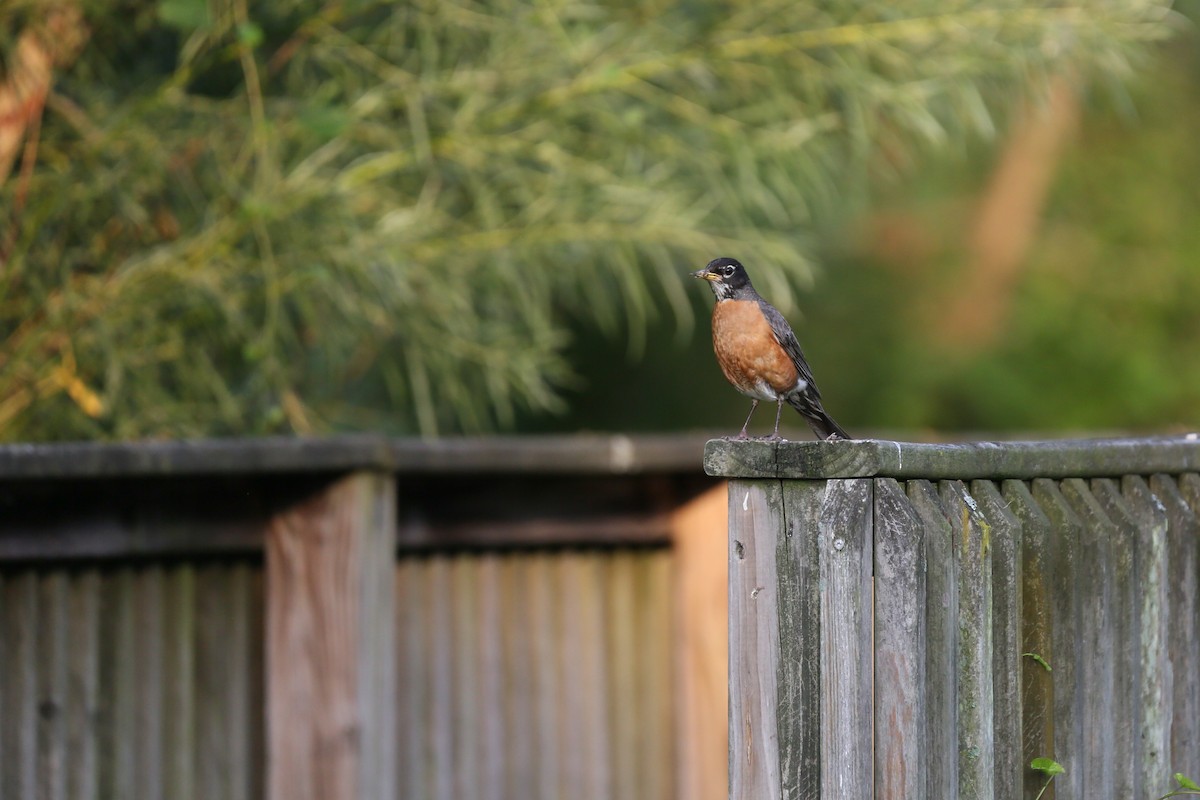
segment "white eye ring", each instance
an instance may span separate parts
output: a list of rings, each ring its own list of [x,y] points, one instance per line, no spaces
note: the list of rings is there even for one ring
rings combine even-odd
[[[726,266],[722,272],[725,277],[729,277],[733,275],[735,271],[734,267],[730,266]]]

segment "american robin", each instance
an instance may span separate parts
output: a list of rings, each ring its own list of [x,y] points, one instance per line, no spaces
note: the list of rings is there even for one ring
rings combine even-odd
[[[711,317],[714,351],[719,365],[726,378],[738,391],[752,399],[751,411],[736,439],[748,439],[747,427],[759,401],[774,401],[777,405],[775,428],[769,439],[778,439],[780,414],[785,401],[800,413],[818,438],[828,440],[852,438],[823,410],[820,395],[796,337],[783,315],[756,292],[743,265],[734,258],[713,259],[707,266],[690,274],[708,281],[717,300]]]

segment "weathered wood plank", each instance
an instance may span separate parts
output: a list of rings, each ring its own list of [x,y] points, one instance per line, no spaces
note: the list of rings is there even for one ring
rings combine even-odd
[[[454,621],[454,586],[452,582],[452,558],[437,556],[430,560],[428,567],[427,590],[422,605],[423,612],[428,615],[426,652],[428,656],[428,672],[431,677],[426,706],[428,717],[425,722],[425,735],[428,739],[427,753],[430,775],[428,796],[436,800],[452,800],[456,797],[455,712],[454,660],[455,656]]]
[[[872,635],[872,571],[873,559],[872,480],[829,481],[825,487],[821,510],[818,546],[821,584],[821,612],[822,790],[824,797],[869,797],[874,793],[871,727],[873,718]]]
[[[1113,761],[1113,793],[1116,798],[1145,796],[1141,787],[1138,759],[1141,743],[1139,735],[1143,710],[1139,705],[1140,695],[1139,595],[1145,589],[1134,582],[1137,530],[1137,523],[1122,496],[1120,486],[1113,479],[1096,479],[1090,483],[1091,493],[1112,526],[1110,537],[1112,580],[1109,597],[1113,622],[1111,643],[1107,656],[1112,661],[1114,693],[1112,709]]]
[[[1056,661],[1053,645],[1052,587],[1054,576],[1051,569],[1050,540],[1052,534],[1050,522],[1038,506],[1025,482],[1010,480],[1003,482],[1002,491],[1006,505],[1021,524],[1021,634],[1020,651],[1023,655],[1021,669],[1022,753],[1023,791],[1016,796],[1033,797],[1041,790],[1045,777],[1028,767],[1033,758],[1054,757],[1054,686],[1052,676],[1034,657],[1024,657],[1026,653],[1037,655],[1051,665]],[[1043,796],[1044,800],[1054,800],[1054,788],[1052,784]]]
[[[66,773],[70,766],[67,762],[67,735],[65,722],[67,709],[67,574],[57,568],[42,576],[39,582],[38,603],[38,662],[36,743],[37,747],[37,797],[41,800],[64,800],[66,787]]]
[[[1137,796],[1157,797],[1168,792],[1174,785],[1170,778],[1170,741],[1172,677],[1168,652],[1169,618],[1167,520],[1165,508],[1141,476],[1126,476],[1122,481],[1122,494],[1138,520],[1133,579],[1137,599],[1132,609],[1137,630],[1138,683],[1135,704],[1138,710]]]
[[[877,800],[902,800],[924,796],[928,782],[925,625],[926,621],[926,560],[923,523],[910,504],[902,486],[893,479],[874,480],[874,538],[875,612],[874,617],[875,775]]]
[[[1150,488],[1165,508],[1168,522],[1168,545],[1169,620],[1168,649],[1173,675],[1171,745],[1172,771],[1179,771],[1190,776],[1200,774],[1200,648],[1200,597],[1200,524],[1173,478],[1166,475],[1153,475],[1150,480]]]
[[[426,611],[428,598],[436,596],[426,581],[429,572],[427,559],[401,558],[397,564],[396,589],[397,701],[398,786],[400,798],[425,798],[430,796],[428,771],[431,755],[428,751],[430,739],[429,690],[432,680],[428,663],[427,630],[429,615]]]
[[[977,504],[961,481],[944,481],[939,484],[939,492],[954,539],[953,554],[958,563],[959,588],[957,670],[958,798],[990,800],[995,796],[995,733],[992,688],[992,624],[990,527],[980,514]]]
[[[929,481],[908,481],[906,488],[909,500],[924,526],[924,540],[926,556],[926,673],[927,687],[928,789],[924,797],[955,797],[958,790],[957,698],[957,663],[959,596],[958,563],[953,554],[955,539],[935,488]]]
[[[776,680],[781,693],[776,710],[778,746],[783,797],[820,797],[823,779],[821,679],[822,609],[822,589],[819,550],[822,538],[821,516],[825,485],[818,483],[796,482],[783,485],[781,495],[784,531],[775,538],[776,611],[778,615],[779,657]]]
[[[164,587],[163,710],[163,796],[169,800],[191,800],[195,795],[193,752],[194,748],[193,735],[196,726],[193,689],[195,685],[194,664],[195,620],[194,615],[195,601],[194,568],[187,564],[169,569]]]
[[[136,570],[134,580],[134,647],[132,655],[132,667],[135,678],[134,694],[135,724],[129,733],[134,741],[135,781],[135,797],[162,797],[163,791],[163,614],[163,568],[158,564]]]
[[[733,478],[833,479],[863,477],[884,477],[941,480],[1064,478],[1077,476],[1106,477],[1157,472],[1176,473],[1200,469],[1200,441],[1181,436],[1139,439],[1077,440],[1021,442],[979,442],[956,444],[934,444],[871,440],[786,442],[710,440],[705,447],[704,468],[709,475]]]
[[[130,734],[136,727],[137,664],[135,609],[136,603],[134,570],[125,566],[112,574],[106,582],[101,640],[101,682],[106,702],[103,707],[108,724],[104,737],[101,761],[101,796],[106,797],[136,797],[136,773],[135,736]]]
[[[731,481],[729,485],[729,568],[730,657],[729,678],[730,714],[730,800],[781,800],[777,706],[779,698],[780,641],[776,552],[784,525],[782,489],[777,481]]]
[[[638,710],[646,699],[639,691],[638,679],[636,620],[637,614],[635,576],[636,557],[629,551],[615,553],[606,559],[605,614],[607,663],[605,695],[610,728],[611,788],[612,796],[636,800],[644,795],[636,782]]]
[[[561,744],[558,732],[559,698],[562,692],[563,680],[557,656],[556,640],[561,616],[559,594],[561,577],[555,563],[555,557],[547,554],[532,556],[528,579],[529,597],[529,625],[532,637],[530,658],[534,671],[533,678],[537,687],[535,712],[536,774],[534,785],[534,796],[540,800],[555,800],[560,796]]]
[[[4,663],[0,667],[5,678],[0,684],[3,701],[4,718],[0,720],[0,727],[4,728],[3,750],[0,754],[0,793],[6,798],[24,798],[36,796],[38,636],[39,624],[38,581],[36,572],[27,571],[5,578],[3,602]]]
[[[67,703],[68,757],[70,768],[67,775],[66,796],[74,800],[93,800],[99,797],[97,743],[99,732],[97,722],[99,707],[99,624],[101,576],[95,569],[88,569],[77,575],[69,586],[67,632],[69,647],[67,657]]]
[[[267,716],[268,757],[267,796],[273,800],[353,800],[394,795],[395,727],[394,661],[394,619],[395,485],[389,477],[359,472],[341,480],[313,498],[273,517],[267,539]]]
[[[506,738],[509,750],[506,759],[506,798],[528,797],[536,785],[538,753],[534,734],[538,687],[536,668],[532,658],[533,647],[532,638],[536,634],[529,622],[533,617],[530,599],[529,559],[525,557],[507,557],[502,562],[502,641],[506,682],[505,702]]]
[[[403,473],[463,473],[494,472],[546,474],[568,472],[578,474],[689,470],[702,459],[703,439],[694,435],[595,435],[401,439],[368,434],[321,437],[277,437],[171,441],[0,445],[0,479],[220,475],[242,475],[258,473],[341,473],[355,470]]]
[[[507,748],[504,726],[504,676],[500,641],[502,624],[501,615],[500,557],[493,552],[479,557],[477,576],[478,586],[476,614],[479,621],[478,631],[479,687],[476,712],[480,721],[479,778],[479,797],[483,800],[500,800],[504,797],[505,761]]]
[[[446,595],[451,605],[451,615],[453,650],[450,667],[453,678],[451,701],[453,728],[452,772],[454,777],[455,797],[464,800],[478,800],[480,791],[479,762],[481,723],[478,714],[479,671],[478,646],[479,642],[477,560],[466,556],[458,556],[450,560],[450,590]]]
[[[1023,759],[1023,721],[1021,709],[1022,597],[1022,527],[995,484],[989,481],[976,481],[971,484],[970,493],[977,503],[985,524],[991,556],[992,648],[992,690],[993,702],[995,790],[997,797],[1021,797],[1023,788],[1025,765]]]
[[[1046,479],[1035,479],[1032,486],[1033,497],[1051,524],[1050,557],[1052,574],[1051,611],[1054,622],[1052,637],[1054,697],[1054,757],[1067,771],[1053,780],[1057,800],[1082,800],[1083,760],[1082,671],[1079,665],[1082,657],[1079,549],[1082,523],[1064,498],[1057,482]]]

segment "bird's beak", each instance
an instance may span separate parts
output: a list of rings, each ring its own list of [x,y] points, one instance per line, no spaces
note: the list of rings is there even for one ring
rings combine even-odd
[[[703,279],[711,282],[719,279],[718,275],[709,271],[705,268],[689,273],[693,277]]]

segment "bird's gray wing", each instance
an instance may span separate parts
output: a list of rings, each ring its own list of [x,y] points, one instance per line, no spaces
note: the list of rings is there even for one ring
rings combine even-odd
[[[758,301],[761,309],[771,328],[776,340],[780,344],[791,359],[797,370],[800,378],[807,383],[807,392],[819,402],[820,397],[811,372],[795,334],[782,314],[775,308],[760,297]]]

